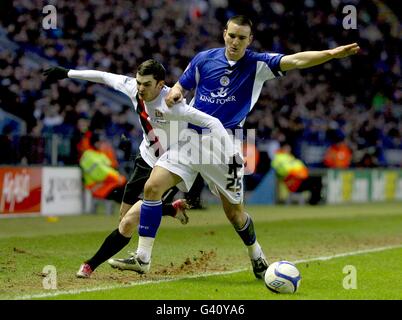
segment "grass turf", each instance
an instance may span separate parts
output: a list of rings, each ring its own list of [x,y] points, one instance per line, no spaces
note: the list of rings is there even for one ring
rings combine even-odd
[[[402,282],[401,265],[401,249],[396,249],[338,258],[332,260],[302,263],[298,265],[303,278],[300,290],[296,295],[275,295],[266,290],[262,282],[254,279],[246,251],[240,240],[227,221],[220,207],[211,206],[207,211],[190,211],[190,224],[184,227],[171,218],[164,218],[154,248],[151,273],[144,276],[112,269],[106,264],[101,265],[90,279],[75,279],[75,273],[83,260],[92,256],[104,239],[116,226],[118,217],[101,215],[68,217],[61,217],[58,222],[50,222],[42,217],[36,218],[0,219],[0,299],[11,299],[58,292],[53,290],[44,290],[42,284],[44,279],[43,268],[47,265],[55,265],[57,272],[57,287],[59,291],[91,289],[107,286],[115,289],[76,294],[60,295],[53,298],[73,299],[269,299],[402,299],[396,284]],[[246,208],[254,218],[258,238],[270,261],[286,259],[292,261],[391,245],[402,245],[402,205],[397,203],[380,203],[352,205],[309,207],[288,206],[259,206]],[[342,273],[344,265],[354,265],[357,271],[357,289],[346,290],[341,285],[346,274]],[[195,277],[176,281],[133,285],[141,281],[157,281],[181,277]],[[197,277],[206,273],[225,273],[239,269],[244,271],[216,276]],[[136,241],[135,237],[127,248],[135,249]],[[127,251],[123,250],[118,256],[125,256]]]

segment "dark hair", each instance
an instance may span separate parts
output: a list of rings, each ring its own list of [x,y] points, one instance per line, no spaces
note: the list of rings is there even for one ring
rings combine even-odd
[[[227,30],[228,28],[229,23],[232,22],[240,26],[249,26],[251,31],[251,34],[253,34],[253,24],[251,20],[246,16],[242,15],[237,15],[232,17],[228,20],[224,29]]]
[[[151,75],[152,75],[157,82],[165,80],[166,71],[162,64],[155,60],[151,59],[149,59],[140,64],[138,68],[137,73],[142,76]]]

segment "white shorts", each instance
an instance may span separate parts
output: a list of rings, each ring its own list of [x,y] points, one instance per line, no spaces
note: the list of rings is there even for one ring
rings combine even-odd
[[[244,164],[228,164],[228,157],[223,154],[222,150],[213,150],[209,147],[208,140],[212,144],[212,137],[209,135],[202,135],[201,138],[203,143],[193,148],[189,148],[190,142],[180,142],[170,147],[170,149],[161,156],[155,165],[162,167],[182,178],[183,181],[176,186],[183,192],[188,192],[191,188],[199,172],[207,183],[212,193],[219,197],[219,193],[223,194],[231,204],[239,204],[243,202],[243,197],[244,189],[243,184]],[[239,145],[236,150],[241,154]],[[197,150],[199,152],[191,152]]]

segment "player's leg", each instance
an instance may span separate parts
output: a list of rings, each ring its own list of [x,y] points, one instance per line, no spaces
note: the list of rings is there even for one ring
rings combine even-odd
[[[202,202],[201,195],[202,191],[204,187],[204,181],[201,175],[199,173],[191,189],[185,194],[185,198],[192,209],[205,209]]]
[[[122,220],[127,213],[133,205],[134,204],[126,203],[124,201],[122,202],[121,203],[119,213],[120,214],[119,219],[119,221],[123,221]]]
[[[102,244],[93,257],[84,262],[77,273],[77,277],[88,278],[93,271],[101,264],[117,253],[128,244],[131,239],[131,234],[130,236],[120,233],[119,228],[114,230],[107,236]],[[134,169],[132,174],[124,189],[123,199],[120,208],[120,223],[130,209],[138,200],[146,181],[152,170],[139,154],[134,161]]]
[[[136,204],[133,205],[127,213],[122,219],[119,225],[119,233],[126,237],[132,237],[135,229],[139,223],[140,212],[143,201],[139,200]],[[132,263],[135,262],[135,257],[132,256],[126,259],[109,259],[108,263],[113,267],[121,269],[127,269],[131,270],[133,266]],[[188,220],[188,216],[184,213],[187,208],[186,202],[178,203],[184,199],[179,199],[172,203],[173,208],[176,208],[176,218],[179,214],[184,216],[180,219],[184,225]],[[181,207],[183,204],[185,207],[182,211]]]
[[[305,180],[300,187],[302,189],[310,191],[310,195],[309,204],[314,205],[315,205],[319,204],[322,198],[321,194],[322,188],[322,178],[318,176],[310,176],[306,179]]]
[[[215,165],[203,165],[199,166],[199,171],[213,193],[218,196],[221,200],[223,208],[228,219],[231,223],[247,248],[252,264],[254,273],[257,278],[261,278],[268,266],[266,259],[257,240],[253,222],[251,217],[244,211],[243,200],[244,193],[243,186],[244,165],[240,156],[235,158],[229,163],[222,163]],[[211,155],[217,159],[221,159],[219,151]]]
[[[234,227],[236,232],[240,237],[247,248],[248,254],[250,258],[255,276],[260,279],[262,278],[265,271],[268,267],[268,263],[260,245],[257,240],[256,234],[253,221],[250,215],[245,212],[243,204],[234,204],[229,201],[220,191],[220,196],[223,208],[226,215],[228,219]]]
[[[171,147],[168,152],[164,153],[157,162],[144,188],[144,200],[141,206],[141,210],[139,228],[139,240],[137,254],[127,259],[110,259],[108,263],[117,268],[131,270],[141,273],[148,272],[150,265],[150,261],[154,239],[159,226],[161,217],[160,200],[165,191],[172,187],[177,185],[181,190],[186,192],[191,189],[198,173],[189,165],[185,165],[178,160],[186,156],[186,152],[178,144]],[[138,254],[139,262],[137,259]]]
[[[128,238],[131,238],[136,228],[139,224],[139,220],[141,207],[144,201],[140,200],[135,203],[135,204],[131,206],[127,213],[124,216],[120,222],[119,227],[118,229],[120,234]],[[178,201],[184,199],[180,199],[176,201],[171,205],[170,205],[176,213],[176,217],[178,214],[184,214],[186,218],[182,218],[188,220],[188,218],[185,214],[185,212],[181,213],[179,209],[177,208],[175,209],[176,205],[174,204]]]
[[[151,258],[153,244],[157,231],[159,227],[162,215],[162,196],[166,191],[179,183],[182,179],[175,174],[162,167],[157,166],[156,165],[144,187],[144,199],[141,208],[140,218],[138,230],[139,238],[137,252],[138,259],[145,263],[149,262]]]
[[[127,245],[131,239],[134,229],[138,224],[139,211],[142,201],[137,205],[139,197],[143,190],[145,183],[151,174],[152,168],[143,160],[141,156],[137,156],[134,166],[134,171],[126,185],[123,197],[123,201],[120,207],[120,219],[119,228],[115,229],[107,236],[101,246],[93,257],[84,262],[77,273],[77,277],[88,278],[93,271],[101,264],[117,253]],[[178,200],[171,204],[163,204],[163,215],[169,215],[178,219],[184,224],[188,223],[188,218],[185,212],[187,206],[183,200]],[[131,212],[130,216],[125,219],[124,218],[128,212]],[[175,191],[173,189],[173,197]]]
[[[114,201],[118,203],[122,203],[123,198],[125,189],[125,185],[121,186],[120,186],[112,190],[105,198],[106,200],[110,200]]]
[[[98,266],[117,253],[129,243],[131,239],[131,235],[127,236],[121,233],[118,228],[114,230],[107,236],[102,244],[93,257],[84,262],[77,273],[77,277],[87,278]],[[124,217],[130,209],[138,200],[146,181],[150,174],[152,168],[148,166],[141,156],[137,156],[134,162],[134,169],[130,178],[125,187],[123,198],[120,208],[120,224]]]
[[[146,182],[150,176],[152,171],[152,166],[151,168],[139,154],[135,161],[135,169],[126,186],[120,211],[120,220],[140,198],[140,196],[143,191]],[[163,197],[162,216],[170,216],[179,219],[184,224],[188,223],[188,218],[185,214],[186,203],[184,201],[171,203],[172,199],[178,191],[177,189],[173,188],[166,192]]]
[[[131,238],[139,222],[140,209],[142,204],[142,200],[138,200],[135,204],[130,207],[130,208],[121,220],[119,224],[118,230],[120,234],[127,238]]]
[[[131,236],[127,236],[124,234],[117,228],[110,233],[105,239],[102,244],[97,251],[91,258],[87,260],[81,265],[79,270],[76,275],[77,277],[82,278],[89,278],[93,271],[101,264],[117,253],[129,243],[131,239]],[[122,202],[120,210],[120,223],[126,214],[133,205]]]
[[[141,205],[138,231],[139,237],[137,249],[135,255],[126,259],[111,259],[108,261],[111,266],[116,268],[136,271],[139,273],[145,273],[149,271],[153,245],[161,220],[162,214],[162,196],[166,191],[179,183],[182,179],[175,174],[162,167],[155,166],[151,174],[144,187],[144,198]],[[132,214],[130,210],[128,214]]]

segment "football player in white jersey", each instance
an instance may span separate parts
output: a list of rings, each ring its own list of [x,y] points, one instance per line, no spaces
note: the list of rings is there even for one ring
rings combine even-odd
[[[172,106],[183,98],[184,90],[195,90],[195,96],[191,103],[195,108],[217,117],[227,130],[241,128],[247,115],[255,104],[259,96],[264,82],[282,76],[287,70],[306,68],[321,64],[333,59],[343,58],[358,53],[359,47],[356,43],[322,51],[309,51],[288,55],[273,53],[257,53],[247,49],[253,40],[252,23],[246,16],[236,16],[228,20],[223,33],[225,47],[213,49],[201,52],[196,55],[166,98],[167,105]],[[187,187],[191,187],[197,172],[201,173],[203,178],[220,197],[226,215],[243,241],[248,250],[255,276],[261,280],[269,264],[256,238],[252,218],[244,211],[243,198],[243,165],[235,161],[231,166],[191,165],[183,163],[187,156],[179,151],[173,146],[156,164],[144,190],[144,201],[141,207],[138,248],[135,255],[127,259],[114,259],[113,263],[123,269],[129,269],[142,273],[147,272],[150,267],[152,248],[161,214],[160,198],[166,190],[183,180]],[[170,156],[178,152],[178,157]]]
[[[162,153],[169,148],[171,143],[176,143],[178,136],[172,136],[172,132],[178,135],[188,126],[187,122],[209,128],[214,136],[219,139],[223,136],[229,137],[219,120],[189,106],[183,102],[172,108],[168,108],[165,102],[165,98],[170,88],[164,85],[165,69],[159,62],[151,59],[144,62],[139,66],[135,78],[93,70],[70,70],[59,67],[50,68],[43,73],[47,76],[46,82],[51,82],[66,78],[85,80],[98,83],[105,84],[127,95],[132,102],[135,111],[139,116],[143,132],[143,140],[140,146],[140,152],[135,161],[134,170],[126,186],[120,210],[120,220],[119,227],[110,234],[94,256],[82,264],[76,275],[81,278],[89,278],[92,273],[99,265],[118,252],[129,242],[136,226],[138,225],[140,204],[139,197],[150,174],[153,167]],[[163,208],[164,215],[170,215],[179,219],[183,224],[187,224],[188,218],[185,212],[186,202],[180,199],[170,204],[165,204]]]

